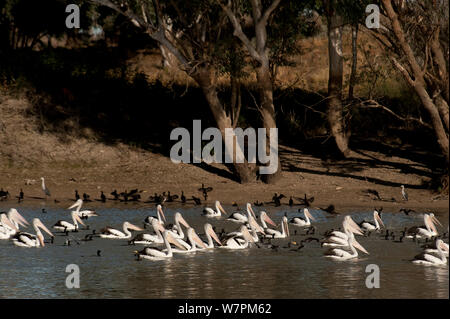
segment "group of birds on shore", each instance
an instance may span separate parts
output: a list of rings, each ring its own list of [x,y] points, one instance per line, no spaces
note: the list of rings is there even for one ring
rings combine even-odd
[[[179,211],[175,213],[173,224],[168,224],[162,205],[158,203],[156,207],[156,215],[145,217],[142,228],[125,220],[121,230],[108,226],[101,229],[98,234],[95,229],[80,240],[91,241],[95,237],[107,239],[126,239],[130,245],[145,245],[144,249],[133,251],[138,259],[158,260],[170,258],[177,253],[192,253],[198,251],[213,249],[223,249],[236,250],[254,247],[277,249],[281,248],[273,243],[273,239],[290,239],[286,246],[281,247],[296,251],[303,248],[305,243],[316,241],[329,250],[324,253],[324,257],[339,261],[354,259],[358,257],[358,250],[366,254],[370,253],[356,240],[356,236],[369,236],[374,232],[380,233],[384,227],[386,234],[379,236],[396,241],[395,231],[386,230],[381,216],[382,208],[374,210],[372,220],[368,221],[364,220],[358,224],[348,215],[344,217],[341,228],[326,231],[323,238],[312,237],[317,229],[313,224],[316,220],[307,207],[314,199],[305,195],[301,215],[293,217],[289,220],[286,213],[277,225],[266,211],[261,210],[258,217],[249,202],[244,209],[228,214],[218,200],[213,208],[207,207],[203,209],[202,216],[208,219],[202,229],[203,234],[199,235]],[[396,242],[403,242],[405,237],[418,241],[423,238],[427,243],[423,252],[413,259],[412,263],[427,265],[447,265],[448,245],[442,240],[448,237],[448,231],[442,236],[438,234],[437,225],[443,227],[433,213],[424,214],[424,225],[405,228]],[[36,234],[24,232],[19,228],[30,226],[28,222],[14,207],[7,212],[0,214],[0,239],[10,239],[15,246],[28,247],[45,247],[45,242],[42,230],[50,236],[50,243],[54,243],[54,235],[37,217],[31,222]],[[85,220],[99,215],[93,210],[82,210],[83,199],[79,198],[69,208],[72,221],[59,220],[53,226],[53,230],[67,234],[81,231],[80,224],[89,230]],[[231,232],[218,232],[211,222],[220,219],[239,225],[237,229]],[[309,236],[298,243],[291,239],[290,227],[296,227],[295,236],[298,230],[306,230],[305,235]],[[282,199],[276,193],[273,198]],[[148,226],[153,232],[145,232]],[[133,231],[142,232],[133,236]],[[207,195],[206,188],[202,185]],[[45,185],[43,180],[43,190]]]

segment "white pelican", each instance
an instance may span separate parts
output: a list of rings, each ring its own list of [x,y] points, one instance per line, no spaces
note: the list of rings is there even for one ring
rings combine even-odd
[[[433,245],[429,245],[428,248],[425,249],[424,252],[429,253],[437,254],[438,252],[437,244],[438,244],[437,240],[435,240]],[[445,249],[443,249],[443,253],[447,258],[449,255],[449,244],[442,242],[441,246]]]
[[[153,218],[151,222],[152,224],[152,228],[154,229],[155,233],[156,234],[148,234],[142,233],[135,236],[132,241],[135,244],[143,244],[147,245],[154,244],[160,244],[164,243],[164,240],[162,234],[165,230],[164,228],[156,218]]]
[[[380,227],[385,227],[383,222],[377,210],[374,210],[373,214],[374,222],[362,221],[359,225],[361,229],[368,231],[378,231],[382,228]]]
[[[438,232],[436,228],[434,223],[436,223],[441,224],[434,215],[435,214],[424,214],[424,222],[425,226],[415,226],[408,229],[406,238],[430,238],[438,235]]]
[[[233,212],[227,220],[230,221],[237,223],[244,224],[248,222],[248,217],[247,217],[243,214],[235,212],[234,214]],[[256,220],[256,216],[252,208],[250,203],[247,203],[246,208],[247,206],[247,214],[249,215],[251,214]]]
[[[305,218],[297,217],[292,218],[289,223],[294,226],[300,227],[309,226],[311,225],[311,220],[315,222],[315,218],[312,216],[307,208],[303,208],[305,209],[303,210]]]
[[[12,238],[14,245],[22,247],[45,247],[44,241],[44,237],[39,229],[41,229],[48,233],[52,237],[54,236],[47,228],[38,218],[34,218],[32,224],[35,231],[37,235],[29,234],[31,233],[20,232],[16,233]]]
[[[184,241],[183,239],[175,238],[174,238],[182,248],[179,249],[175,248],[172,249],[173,253],[190,253],[207,248],[206,244],[201,240],[192,227],[189,227],[186,232],[187,232],[187,238],[188,242]]]
[[[120,231],[108,226],[101,230],[100,238],[117,239],[126,239],[131,238],[131,234],[130,230],[142,231],[143,229],[136,226],[128,222],[124,222],[123,225],[123,232]]]
[[[17,228],[8,218],[6,214],[1,214],[0,217],[0,239],[9,239],[13,234],[17,232]]]
[[[0,214],[2,218],[2,220],[6,221],[7,219],[7,222],[1,222],[0,220],[0,239],[8,239],[18,231],[19,231],[19,225],[25,227],[29,224],[25,218],[14,208],[11,208],[6,215],[5,213]],[[14,227],[10,227],[11,223]]]
[[[216,234],[211,224],[207,223],[204,225],[204,229],[207,240],[207,244],[205,244],[207,249],[211,249],[214,248],[214,244],[213,239],[217,242],[219,246],[222,246],[222,244]]]
[[[73,205],[68,208],[68,209],[72,209],[76,207],[76,209],[75,211],[81,219],[82,218],[86,219],[89,217],[98,216],[98,214],[93,210],[85,210],[81,211],[81,208],[83,204],[83,200],[82,199],[78,199]]]
[[[354,238],[354,234],[363,235],[363,234],[359,226],[353,221],[349,215],[344,217],[343,224],[344,233],[339,231],[335,231],[331,232],[329,237],[322,241],[322,246],[333,247],[344,247],[348,246],[349,235]]]
[[[161,260],[173,257],[173,251],[170,245],[171,243],[180,248],[180,249],[184,249],[173,237],[169,231],[165,230],[162,235],[163,239],[166,249],[162,250],[154,247],[150,248],[150,247],[145,248],[141,251],[135,251],[134,253],[140,258],[151,260]]]
[[[272,229],[269,228],[265,229],[265,237],[268,238],[285,238],[290,236],[289,232],[288,221],[287,217],[285,216],[283,216],[281,224],[281,231],[276,230]]]
[[[326,252],[324,257],[330,258],[334,260],[340,261],[352,259],[358,257],[358,253],[355,248],[357,248],[363,252],[369,254],[356,240],[353,235],[353,232],[357,233],[361,231],[359,227],[354,229],[354,226],[350,224],[347,224],[346,231],[348,238],[348,247],[350,248],[351,252],[338,248],[332,248]]]
[[[190,226],[185,220],[182,216],[181,213],[177,212],[175,215],[174,219],[175,221],[175,226],[170,230],[169,231],[174,238],[180,239],[184,239],[185,236],[182,228],[180,224],[180,223],[186,227],[186,228],[190,228]]]
[[[219,248],[236,250],[239,249],[244,249],[248,247],[249,243],[250,242],[254,242],[253,238],[250,234],[246,226],[242,225],[240,229],[240,233],[242,234],[242,237],[236,236],[226,239],[224,245],[219,247]]]
[[[225,215],[227,214],[218,200],[216,200],[215,203],[215,210],[212,210],[214,209],[208,207],[204,208],[203,213],[202,215],[208,217],[221,217],[223,213]]]
[[[85,225],[81,219],[76,211],[72,211],[71,214],[73,222],[73,224],[70,223],[66,221],[60,220],[56,222],[53,226],[54,229],[60,231],[66,232],[67,231],[71,231],[75,232],[78,231],[78,223],[82,224],[83,226]]]
[[[447,259],[444,253],[445,252],[446,252],[448,256],[449,249],[448,251],[448,245],[446,246],[441,239],[436,240],[436,245],[438,256],[435,256],[425,252],[420,254],[416,256],[412,262],[416,264],[427,265],[443,265],[447,264]]]
[[[152,221],[155,220],[157,220],[163,226],[166,221],[166,219],[164,213],[160,204],[158,204],[157,207],[157,217],[153,216],[149,216],[145,218],[144,223],[146,225],[152,225]]]

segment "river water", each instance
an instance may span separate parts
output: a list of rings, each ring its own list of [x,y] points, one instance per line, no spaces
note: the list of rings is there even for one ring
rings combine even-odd
[[[132,251],[143,249],[142,245],[130,246],[127,240],[116,240],[96,238],[92,241],[78,241],[94,229],[98,230],[107,225],[120,229],[125,220],[140,226],[147,215],[155,215],[155,209],[126,209],[122,208],[97,209],[98,216],[87,220],[90,229],[67,235],[55,233],[54,244],[48,244],[43,248],[20,248],[5,240],[0,240],[0,298],[217,298],[449,298],[449,275],[448,266],[426,266],[414,265],[409,260],[422,251],[419,244],[407,238],[401,243],[385,239],[382,233],[366,237],[358,236],[357,240],[371,254],[361,255],[354,261],[336,262],[323,257],[324,249],[315,241],[307,243],[299,252],[284,248],[290,240],[274,240],[272,244],[280,246],[277,250],[257,247],[239,251],[231,251],[218,249],[190,254],[179,254],[168,260],[160,261],[137,260]],[[236,224],[220,219],[207,219],[201,216],[202,208],[169,208],[164,211],[169,222],[173,221],[174,212],[180,211],[197,233],[203,233],[203,225],[207,220],[218,229],[233,230],[237,228]],[[309,210],[316,219],[314,224],[317,228],[315,235],[305,235],[305,230],[290,226],[291,240],[297,242],[310,236],[318,238],[327,230],[341,226],[343,216],[332,217],[320,211]],[[59,219],[70,221],[69,211],[58,208],[47,208],[47,214],[42,214],[40,208],[19,208],[20,213],[30,222],[38,216],[49,229]],[[403,214],[384,212],[382,217],[387,229],[396,230],[397,239],[404,226],[423,225],[423,215],[411,213],[409,217]],[[66,288],[66,266],[74,263],[80,268],[80,288]],[[366,266],[376,264],[380,270],[380,288],[366,288],[366,277],[372,273],[366,271]],[[279,223],[286,211],[290,217],[299,215],[296,208],[271,208],[266,210],[275,222]],[[355,221],[371,220],[372,212],[351,212]],[[445,229],[440,228],[441,233],[447,230],[449,220],[441,220]],[[69,238],[72,244],[68,247],[64,242]],[[224,207],[229,213],[234,207]],[[97,250],[101,250],[101,257],[97,256]],[[9,209],[0,206],[0,211]]]

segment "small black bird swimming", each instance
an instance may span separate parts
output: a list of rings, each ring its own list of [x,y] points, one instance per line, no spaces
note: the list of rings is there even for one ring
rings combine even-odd
[[[416,210],[412,209],[401,208],[399,211],[399,212],[403,212],[405,215],[409,215],[410,212],[416,212],[414,211]]]
[[[105,196],[103,191],[101,191],[101,196],[100,197],[102,202],[105,203],[106,201],[106,196]]]

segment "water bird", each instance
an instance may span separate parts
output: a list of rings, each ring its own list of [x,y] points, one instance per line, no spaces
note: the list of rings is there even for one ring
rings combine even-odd
[[[151,226],[153,221],[153,220],[157,220],[163,226],[166,221],[165,215],[160,204],[158,204],[156,208],[157,214],[156,216],[147,216],[144,220],[144,227],[147,225]]]
[[[214,189],[211,187],[205,187],[203,183],[202,182],[202,187],[197,190],[203,193],[204,200],[206,201],[208,196],[208,193],[212,191]]]
[[[253,243],[255,242],[253,237],[251,236],[249,231],[245,225],[242,225],[239,232],[241,233],[241,235],[237,235],[226,239],[222,246],[218,248],[234,250],[243,249],[247,248],[249,245],[249,243]]]
[[[47,212],[45,208],[42,208],[41,213],[46,214]]]
[[[13,244],[20,247],[25,247],[29,248],[34,247],[44,247],[45,245],[44,241],[44,237],[41,231],[41,229],[45,231],[48,234],[53,237],[54,236],[47,228],[38,218],[34,218],[32,224],[36,234],[32,234],[24,232],[19,232],[15,234],[12,238]]]
[[[43,192],[46,197],[50,197],[51,195],[50,191],[47,186],[46,186],[44,177],[41,177],[41,187]]]
[[[293,196],[290,196],[288,204],[291,208],[292,207],[294,203],[292,197]]]
[[[274,203],[276,207],[282,206],[281,205],[281,199],[286,197],[286,196],[282,194],[278,195],[276,192],[272,198],[272,203]]]
[[[328,213],[332,215],[339,215],[339,214],[336,210],[334,205],[332,204],[331,203],[328,207],[324,208],[319,208],[319,209]]]
[[[181,197],[180,198],[182,203],[185,204],[186,202],[186,198],[183,191],[181,193]]]
[[[265,204],[262,202],[257,201],[253,203],[255,206],[260,207],[258,206],[262,206]]]
[[[19,203],[24,200],[24,193],[22,189],[20,189],[19,196],[17,197],[18,199],[18,203]]]
[[[1,188],[0,191],[0,200],[5,200],[10,196],[9,191],[6,190],[6,191]]]
[[[202,215],[206,217],[221,217],[223,213],[226,217],[227,214],[225,210],[223,208],[221,204],[217,199],[215,202],[215,210],[209,207],[205,207],[203,211]]]
[[[134,253],[138,258],[138,260],[142,259],[153,260],[159,260],[173,257],[173,253],[172,248],[170,244],[173,244],[182,250],[185,248],[179,244],[177,240],[173,237],[169,231],[164,231],[162,236],[163,236],[164,243],[166,247],[166,251],[153,247],[147,247],[140,251],[134,251]]]
[[[78,223],[82,224],[83,226],[85,225],[79,216],[76,211],[72,211],[71,213],[72,221],[73,219],[73,224],[70,223],[66,221],[62,220],[57,221],[53,226],[54,229],[60,231],[66,232],[70,231],[73,232],[77,232],[79,227],[78,228]]]
[[[438,232],[436,228],[435,223],[441,225],[442,225],[439,220],[435,217],[433,213],[429,214],[424,214],[424,226],[414,226],[408,229],[407,232],[407,238],[415,238],[413,239],[422,238],[430,238],[438,235]]]
[[[306,193],[305,193],[303,198],[298,198],[300,197],[294,198],[298,201],[303,205],[307,207],[310,207],[312,203],[313,203],[315,198],[313,196],[309,198],[308,198]]]
[[[131,238],[132,234],[131,234],[130,230],[140,231],[144,230],[143,229],[126,221],[126,222],[123,223],[123,232],[120,231],[108,226],[104,228],[101,230],[101,234],[99,235],[101,238],[114,239],[126,239]]]
[[[101,191],[101,193],[100,198],[101,202],[105,203],[106,201],[106,196],[105,196],[103,191]]]
[[[80,198],[80,194],[79,196],[78,190],[75,190],[75,201],[79,200]]]
[[[113,197],[113,200],[119,200],[119,193],[118,195],[117,190],[114,190],[114,191],[110,193]]]
[[[373,213],[373,216],[374,222],[367,221],[363,220],[359,225],[361,228],[362,229],[369,232],[374,231],[378,231],[382,228],[380,227],[384,227],[384,224],[380,216],[380,214],[378,210],[376,208]]]
[[[408,201],[408,194],[406,190],[404,185],[401,185],[401,190],[402,198],[404,201]]]
[[[415,264],[426,265],[443,265],[447,264],[447,259],[445,253],[446,253],[448,257],[449,249],[449,248],[441,239],[437,239],[436,244],[437,256],[433,255],[432,254],[428,252],[424,252],[414,257],[413,261],[411,262]]]
[[[88,193],[83,193],[82,198],[83,196],[83,201],[87,202],[92,201],[90,199],[90,195],[86,194]]]
[[[270,229],[268,228],[264,230],[266,234],[265,237],[276,238],[285,238],[290,236],[288,224],[288,220],[286,216],[283,216],[281,224],[281,231]]]
[[[12,208],[6,213],[1,213],[0,216],[1,217],[0,224],[0,239],[8,239],[19,231],[20,226],[25,227],[29,225],[28,221],[14,208]]]
[[[197,197],[193,196],[192,197],[193,202],[194,200],[195,205],[201,205],[201,199]]]
[[[311,220],[315,222],[315,218],[312,216],[307,208],[304,208],[303,211],[304,214],[304,218],[299,217],[295,217],[290,220],[289,223],[290,224],[294,226],[300,227],[309,226],[311,225]]]
[[[96,253],[98,257],[101,257],[101,250],[97,250],[97,253]]]
[[[347,247],[350,248],[350,252],[340,248],[333,248],[325,252],[325,257],[330,258],[337,261],[342,261],[357,258],[358,254],[356,248],[365,253],[369,254],[366,249],[359,244],[354,237],[353,233],[362,234],[361,230],[358,226],[351,223],[347,223],[345,229],[347,237]]]
[[[81,208],[83,204],[83,200],[82,199],[78,199],[75,203],[68,208],[69,209],[71,209],[76,208],[75,212],[76,212],[78,216],[82,219],[87,219],[90,217],[98,216],[98,215],[95,210],[82,210],[81,212]]]
[[[403,213],[408,216],[410,214],[408,213],[415,212],[415,210],[413,209],[402,208],[398,211],[400,212],[404,212]]]

